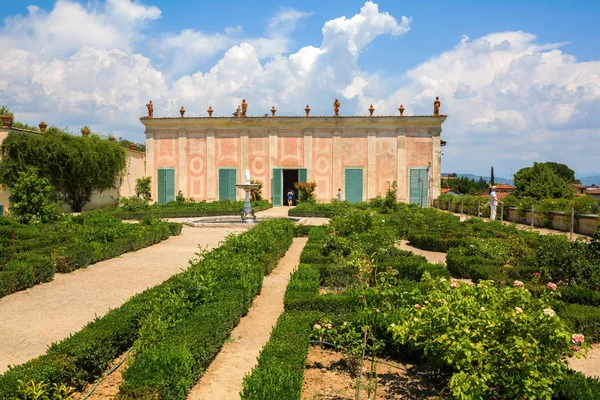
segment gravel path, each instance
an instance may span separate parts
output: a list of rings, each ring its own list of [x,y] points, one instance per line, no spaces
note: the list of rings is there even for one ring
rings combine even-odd
[[[198,384],[190,392],[187,400],[218,400],[239,399],[244,376],[256,365],[259,354],[264,345],[268,342],[271,331],[284,309],[283,298],[291,272],[297,267],[301,251],[306,243],[308,238],[295,238],[291,246],[276,268],[265,278],[260,295],[256,297],[248,313],[232,331],[230,338],[210,365]]]
[[[198,245],[214,248],[231,232],[242,232],[246,228],[192,228],[184,226],[181,235],[172,237],[158,244],[77,270],[68,274],[57,274],[52,282],[41,284],[29,289],[9,295],[0,299],[0,337],[2,341],[0,348],[0,375],[11,365],[20,364],[44,353],[50,344],[61,340],[78,331],[95,317],[104,315],[108,310],[119,306],[132,296],[160,283],[175,274],[188,267],[188,261],[198,251]]]
[[[409,244],[408,240],[401,240],[398,247],[402,250],[409,251],[417,255],[425,257],[429,263],[433,263],[434,264],[438,263],[442,263],[446,266],[446,253],[440,252],[429,251],[420,249]],[[451,273],[451,275],[455,280],[466,283],[473,286],[473,281],[470,279],[459,278],[455,276]]]

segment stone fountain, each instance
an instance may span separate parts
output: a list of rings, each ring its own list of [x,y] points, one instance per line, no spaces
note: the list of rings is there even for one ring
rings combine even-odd
[[[244,174],[244,183],[234,185],[239,189],[245,190],[245,197],[243,209],[241,213],[242,223],[252,224],[256,222],[253,209],[252,210],[250,199],[250,192],[259,188],[261,186],[258,184],[254,184],[250,183],[250,171],[245,169]]]

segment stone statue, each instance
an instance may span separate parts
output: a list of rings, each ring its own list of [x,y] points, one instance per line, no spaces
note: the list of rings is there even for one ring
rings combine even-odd
[[[441,105],[441,102],[439,101],[439,97],[436,97],[436,100],[434,102],[434,116],[439,116],[439,109]]]
[[[375,109],[372,104],[371,104],[368,110],[369,110],[370,114],[369,116],[372,117],[375,110]]]
[[[180,110],[181,118],[184,118],[184,115],[186,111],[184,107],[182,106]]]
[[[241,106],[242,109],[241,114],[242,117],[246,117],[247,110],[248,106],[248,104],[244,98],[243,100]]]
[[[334,104],[333,104],[335,116],[339,116],[340,104],[339,100],[337,99],[335,99]]]
[[[405,109],[402,104],[401,104],[398,110],[399,110],[400,114],[400,116],[403,116],[403,113]]]
[[[250,170],[245,170],[244,173],[245,184],[249,184],[251,183]]]
[[[151,99],[147,105],[146,104],[148,111],[148,118],[153,118],[153,104]]]
[[[309,117],[309,114],[311,110],[308,104],[305,109],[306,115],[306,117]]]

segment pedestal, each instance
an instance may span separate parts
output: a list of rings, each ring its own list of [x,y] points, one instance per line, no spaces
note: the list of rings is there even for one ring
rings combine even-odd
[[[251,191],[259,188],[261,186],[258,184],[236,184],[236,188],[245,190],[245,196],[244,205],[242,211],[242,222],[245,223],[252,224],[256,222],[256,218],[255,217],[251,206],[250,197],[250,193]]]

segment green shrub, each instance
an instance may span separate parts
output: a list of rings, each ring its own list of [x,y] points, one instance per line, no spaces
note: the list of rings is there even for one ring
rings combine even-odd
[[[302,385],[305,367],[305,362],[312,331],[312,324],[319,316],[314,313],[304,313],[286,312],[280,316],[268,342],[262,350],[257,364],[250,373],[244,378],[241,398],[251,400],[276,399],[299,399],[301,395]]]
[[[587,341],[594,343],[600,342],[600,308],[593,306],[574,304],[565,304],[558,309],[560,315],[574,331],[584,334]]]
[[[26,224],[35,223],[46,223],[55,221],[60,217],[61,213],[60,206],[52,200],[53,194],[53,189],[48,179],[38,176],[37,170],[33,169],[29,169],[18,173],[18,177],[11,189],[10,202],[12,203],[10,208],[16,219],[21,222]]]
[[[568,286],[561,288],[560,292],[561,294],[561,300],[571,303],[575,303],[592,306],[600,306],[600,292],[581,286],[574,285],[572,286]]]
[[[597,400],[600,392],[600,379],[597,377],[587,377],[579,372],[569,371],[554,388],[555,392],[551,398],[555,400]]]

